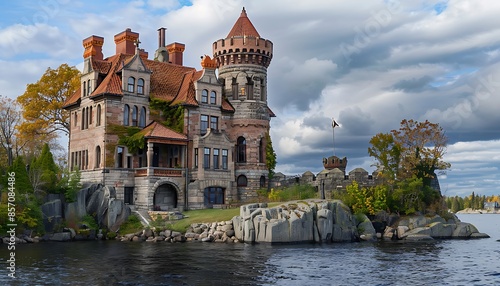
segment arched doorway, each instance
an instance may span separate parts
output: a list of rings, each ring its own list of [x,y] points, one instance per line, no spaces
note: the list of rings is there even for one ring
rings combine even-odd
[[[161,211],[169,211],[177,208],[177,191],[175,187],[169,183],[165,183],[157,187],[154,194],[153,200],[154,206],[154,210]]]

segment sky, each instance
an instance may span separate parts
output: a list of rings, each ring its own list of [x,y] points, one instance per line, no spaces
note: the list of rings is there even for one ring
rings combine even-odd
[[[451,163],[451,168],[439,177],[442,193],[447,196],[477,194],[500,195],[500,25],[498,20],[500,1],[454,0],[422,0],[418,1],[382,0],[351,1],[329,0],[308,1],[276,0],[271,1],[207,0],[177,1],[173,0],[111,1],[85,0],[1,1],[0,8],[0,94],[12,98],[22,95],[27,84],[36,82],[48,67],[56,68],[64,62],[81,68],[83,57],[82,40],[92,34],[105,37],[103,52],[105,57],[115,54],[113,36],[129,28],[140,34],[141,46],[153,57],[158,44],[157,28],[167,27],[167,43],[180,42],[185,44],[184,64],[201,70],[200,55],[212,55],[212,43],[226,36],[244,8],[261,37],[273,41],[274,53],[268,72],[268,104],[276,115],[271,122],[271,135],[278,163],[275,171],[290,175],[300,175],[307,171],[318,173],[323,169],[322,158],[334,155],[348,158],[347,172],[359,166],[373,173],[375,160],[368,156],[369,139],[378,133],[386,133],[398,128],[402,119],[427,120],[440,124],[449,140],[445,161]],[[332,134],[332,117],[340,124]]]

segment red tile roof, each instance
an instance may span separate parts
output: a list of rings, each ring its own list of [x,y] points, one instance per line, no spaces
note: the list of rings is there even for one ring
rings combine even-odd
[[[139,132],[144,135],[145,139],[152,138],[170,139],[175,140],[187,140],[187,136],[185,135],[172,130],[169,128],[155,121],[153,121],[143,129]]]
[[[229,33],[226,38],[229,38],[239,36],[249,36],[260,37],[259,33],[257,31],[247,16],[245,9],[244,7],[243,9],[240,16]]]
[[[193,106],[199,106],[198,102],[196,99],[194,80],[200,79],[202,72],[200,71],[193,71],[184,74],[184,78],[183,79],[182,84],[176,97],[172,100],[172,105],[181,104],[185,104]]]
[[[167,101],[172,101],[178,94],[181,88],[184,79],[184,75],[188,72],[196,71],[194,68],[188,67],[162,62],[150,60],[145,60],[144,62],[148,69],[152,70],[151,78],[150,89],[150,96],[156,98],[161,99]]]

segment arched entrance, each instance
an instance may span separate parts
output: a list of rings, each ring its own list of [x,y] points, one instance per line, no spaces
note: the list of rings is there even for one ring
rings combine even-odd
[[[177,208],[177,191],[175,187],[169,183],[165,183],[157,187],[154,194],[153,201],[154,206],[154,210],[161,211],[169,211]]]

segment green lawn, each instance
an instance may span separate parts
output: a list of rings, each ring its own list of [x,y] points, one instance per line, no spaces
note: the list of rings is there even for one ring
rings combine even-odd
[[[240,207],[228,209],[213,209],[191,210],[183,212],[185,218],[180,220],[175,221],[161,222],[159,226],[160,228],[165,227],[168,229],[185,233],[191,224],[196,223],[210,223],[214,222],[227,221],[231,220],[234,216],[238,216],[240,213]],[[276,203],[269,203],[268,206],[271,207],[278,205],[282,203],[274,202]]]

